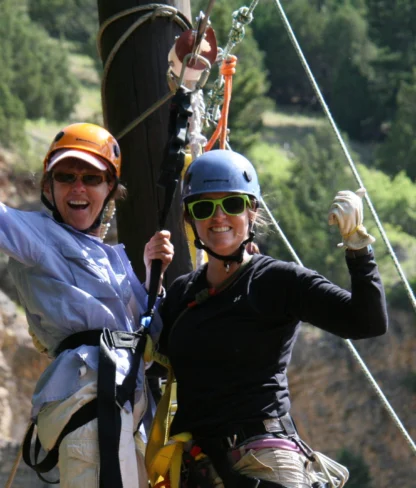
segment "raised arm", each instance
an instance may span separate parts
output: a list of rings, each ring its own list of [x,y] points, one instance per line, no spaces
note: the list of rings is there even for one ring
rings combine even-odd
[[[9,256],[22,263],[28,266],[32,266],[40,260],[45,250],[45,245],[47,233],[44,229],[44,222],[47,217],[42,217],[38,212],[27,212],[14,209],[0,203],[0,250]]]

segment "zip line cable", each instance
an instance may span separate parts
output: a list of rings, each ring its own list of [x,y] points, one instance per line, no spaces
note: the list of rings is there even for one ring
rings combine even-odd
[[[352,158],[328,107],[306,59],[289,21],[281,4],[280,0],[274,0],[285,28],[313,88],[334,132],[347,160],[353,174],[360,187],[365,187]],[[401,280],[406,290],[407,295],[414,310],[416,313],[416,298],[393,249],[385,232],[380,220],[368,194],[366,192],[365,200],[376,223],[378,229],[392,259]]]

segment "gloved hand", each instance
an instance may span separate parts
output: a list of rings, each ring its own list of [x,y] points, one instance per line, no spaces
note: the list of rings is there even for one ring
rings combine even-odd
[[[369,234],[363,224],[363,206],[362,199],[367,191],[363,188],[359,188],[355,193],[351,191],[341,191],[337,193],[331,206],[329,211],[328,220],[329,225],[338,225],[342,239],[342,243],[338,243],[338,247],[345,247],[351,250],[356,250],[361,249],[374,242],[375,238]]]

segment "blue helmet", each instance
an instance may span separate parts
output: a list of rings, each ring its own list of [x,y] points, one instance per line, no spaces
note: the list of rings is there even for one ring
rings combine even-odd
[[[260,188],[256,172],[250,161],[240,154],[229,150],[220,150],[208,151],[193,161],[185,173],[182,194],[182,200],[184,201],[194,196],[206,193],[223,192],[246,194],[260,200]]]

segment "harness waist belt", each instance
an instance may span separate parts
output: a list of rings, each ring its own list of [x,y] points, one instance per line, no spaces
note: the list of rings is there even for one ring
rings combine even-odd
[[[105,334],[105,338],[108,345],[117,348],[126,348],[135,350],[141,336],[137,332],[115,331],[111,331],[108,329],[100,330],[102,329],[94,329],[96,330],[91,330],[74,333],[63,340],[55,351],[55,357],[56,357],[65,350],[71,349],[75,349],[83,345],[94,346],[100,346],[100,338],[103,333]]]
[[[227,428],[228,435],[226,434],[215,436],[215,438],[209,437],[210,440],[217,442],[218,445],[222,445],[225,450],[243,443],[249,439],[268,436],[273,437],[278,433],[283,433],[290,437],[296,436],[296,428],[289,413],[288,413],[278,418],[272,418],[261,421],[251,422]],[[201,439],[205,440],[207,436],[200,436],[196,431],[193,435],[194,439],[198,440]]]

